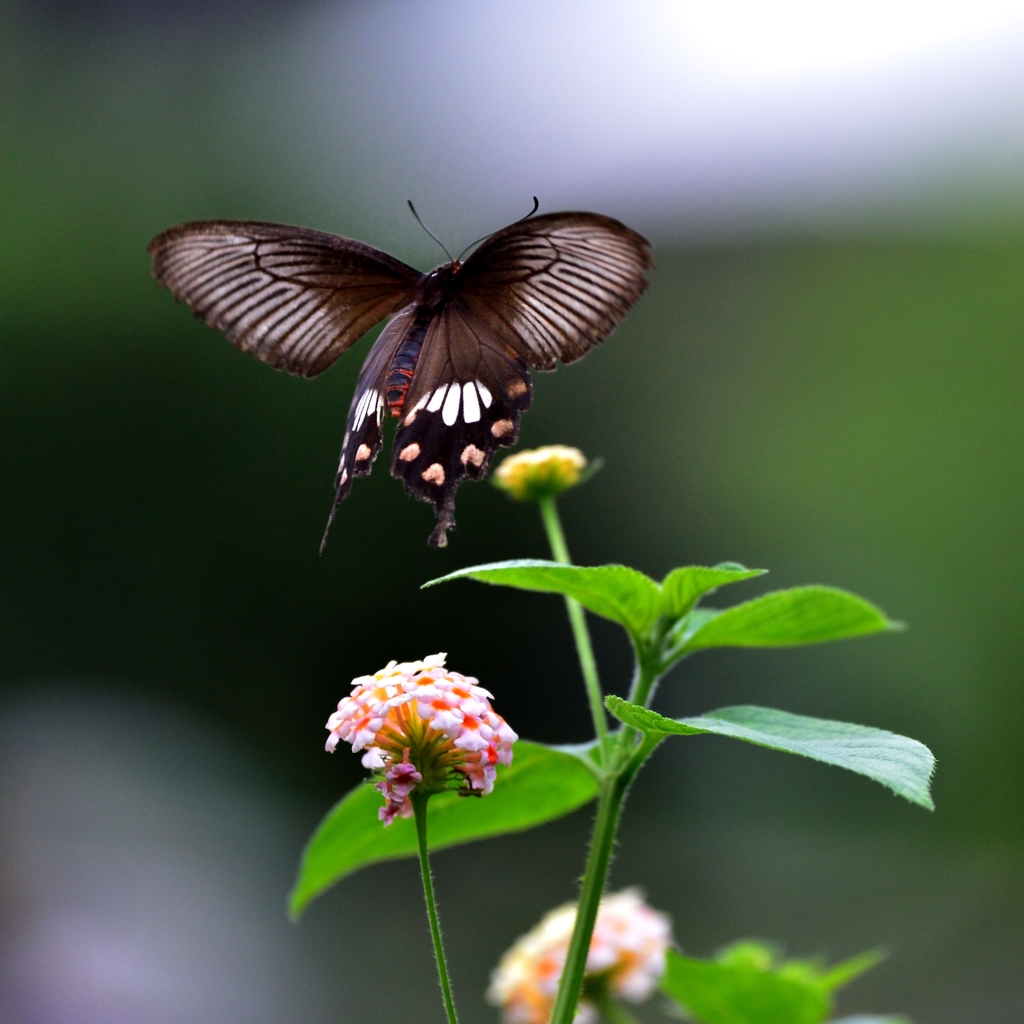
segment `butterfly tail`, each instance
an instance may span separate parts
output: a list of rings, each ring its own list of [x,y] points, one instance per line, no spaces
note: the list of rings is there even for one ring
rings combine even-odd
[[[448,543],[447,532],[455,528],[454,509],[454,493],[452,493],[451,501],[443,505],[435,506],[435,511],[437,518],[437,523],[434,530],[428,538],[428,542],[432,547],[445,548]]]
[[[323,555],[328,539],[329,534],[338,510],[344,497],[343,491],[339,488],[333,503],[325,528],[319,548],[319,555]]]

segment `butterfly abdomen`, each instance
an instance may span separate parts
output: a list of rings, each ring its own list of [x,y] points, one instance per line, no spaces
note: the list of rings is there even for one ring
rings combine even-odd
[[[385,382],[385,397],[387,406],[394,418],[401,414],[413,378],[430,321],[429,317],[420,316],[414,321],[391,362]]]
[[[415,319],[410,327],[391,362],[385,382],[385,400],[393,418],[401,415],[416,369],[427,332],[439,308],[443,306],[448,297],[452,281],[462,264],[454,262],[438,268],[424,277],[416,303]]]

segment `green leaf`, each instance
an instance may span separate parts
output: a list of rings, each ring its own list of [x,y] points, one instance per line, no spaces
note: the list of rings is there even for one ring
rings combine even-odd
[[[823,1024],[831,1009],[829,996],[818,987],[756,968],[688,958],[670,950],[667,957],[666,971],[661,982],[662,990],[702,1024]]]
[[[613,716],[625,724],[636,728],[647,734],[660,733],[664,734],[691,735],[702,734],[708,730],[700,728],[693,728],[683,725],[681,720],[673,720],[614,695],[610,695],[605,698],[605,705]]]
[[[582,605],[594,613],[623,625],[635,638],[639,638],[658,618],[661,606],[661,592],[657,583],[642,573],[622,565],[611,565],[587,568],[540,560],[514,560],[462,569],[422,585],[428,587],[454,579],[470,578],[483,582],[533,591],[553,592],[574,598]]]
[[[673,720],[610,695],[605,704],[616,718],[647,733],[690,735],[704,733],[726,736],[773,749],[800,755],[850,770],[879,782],[906,799],[929,809],[935,809],[929,791],[935,761],[927,747],[915,740],[876,728],[797,715],[777,710],[752,706],[726,707],[702,716]]]
[[[768,570],[748,569],[736,563],[723,563],[714,567],[689,566],[675,569],[667,575],[662,583],[662,613],[669,619],[677,619],[690,612],[701,597],[723,585],[748,579],[764,574]]]
[[[597,796],[598,783],[579,755],[520,740],[515,744],[513,765],[498,767],[494,792],[482,798],[461,797],[453,792],[433,796],[429,804],[429,837],[431,850],[528,829],[572,812]],[[313,898],[347,875],[369,864],[416,855],[417,847],[414,819],[398,819],[386,829],[377,817],[383,800],[377,789],[362,783],[342,799],[325,817],[306,846],[290,901],[290,914],[296,918]]]
[[[835,991],[847,985],[868,970],[876,966],[886,958],[886,953],[881,950],[869,950],[839,963],[819,974],[818,981],[827,991]]]
[[[859,597],[839,589],[821,586],[806,586],[770,593],[719,612],[696,623],[679,638],[678,655],[712,647],[774,647],[807,644],[842,639],[902,628],[900,624],[890,621],[880,609]]]

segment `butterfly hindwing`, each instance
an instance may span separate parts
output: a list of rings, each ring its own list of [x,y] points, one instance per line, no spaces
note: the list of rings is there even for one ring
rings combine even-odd
[[[415,317],[415,308],[411,306],[396,315],[383,330],[365,360],[350,404],[335,483],[335,499],[321,545],[322,551],[339,505],[349,494],[354,478],[369,476],[373,465],[383,445],[382,423],[386,407],[386,380],[393,359]]]
[[[256,222],[223,222],[186,223],[157,236],[149,246],[155,278],[209,325],[223,331],[234,345],[276,368],[310,378],[328,367],[371,327],[410,302],[423,275],[395,258],[360,242],[309,229]]]
[[[497,447],[513,445],[518,436],[520,414],[531,406],[532,390],[527,365],[486,325],[476,320],[458,301],[450,303],[436,315],[427,332],[422,353],[393,444],[392,475],[402,479],[408,492],[434,505],[438,522],[430,543],[445,547],[447,531],[454,525],[454,494],[465,477],[479,479],[485,477],[490,460]]]

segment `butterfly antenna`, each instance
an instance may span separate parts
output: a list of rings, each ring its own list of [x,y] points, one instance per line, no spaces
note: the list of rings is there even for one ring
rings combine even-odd
[[[498,232],[491,232],[475,241],[463,249],[459,256],[457,261],[461,262],[463,256],[468,251],[491,237]],[[533,207],[527,215],[514,222],[512,226],[521,223],[534,215],[539,207],[539,200],[535,195],[533,198]]]
[[[539,198],[535,196],[533,197],[533,207],[529,213],[514,223],[520,223],[532,217],[537,211],[539,207]]]
[[[417,212],[411,200],[407,200],[408,205],[415,218],[423,229],[442,249],[446,254],[450,262],[456,262],[443,243],[424,223]]]

